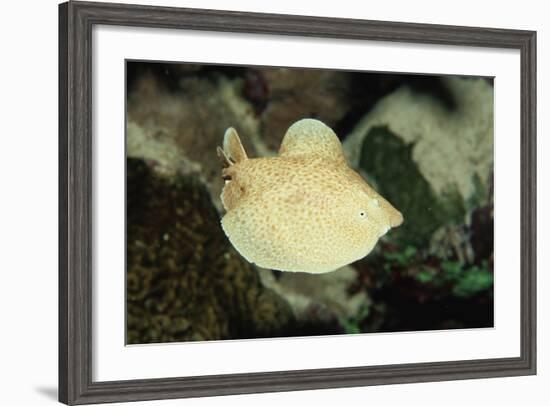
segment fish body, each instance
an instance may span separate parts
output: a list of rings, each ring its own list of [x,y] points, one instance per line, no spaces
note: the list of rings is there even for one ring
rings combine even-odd
[[[232,244],[243,257],[261,267],[283,271],[317,273],[332,271],[366,256],[373,248],[378,240],[392,227],[400,225],[403,220],[402,214],[365,182],[346,162],[339,139],[330,128],[318,120],[304,119],[292,125],[285,134],[278,156],[252,159],[248,157],[235,130],[231,128],[226,131],[223,149],[219,148],[218,153],[224,163],[222,175],[226,181],[220,198],[226,211],[221,222],[224,231]]]

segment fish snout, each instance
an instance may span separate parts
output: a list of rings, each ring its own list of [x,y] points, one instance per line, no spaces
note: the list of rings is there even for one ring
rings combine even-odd
[[[393,209],[390,214],[389,218],[390,226],[392,227],[396,227],[400,226],[403,222],[404,219],[402,213],[395,209]]]
[[[380,237],[386,235],[389,230],[394,227],[397,227],[402,224],[403,220],[403,215],[398,211],[392,208],[392,211],[390,212],[388,220],[389,224],[388,226],[388,223],[383,224],[380,229],[379,236]]]

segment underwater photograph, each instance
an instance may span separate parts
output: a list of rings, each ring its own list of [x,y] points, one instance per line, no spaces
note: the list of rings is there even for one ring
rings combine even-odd
[[[494,95],[493,78],[423,74],[142,61],[126,61],[126,344],[135,344],[461,329],[493,327],[493,233]]]

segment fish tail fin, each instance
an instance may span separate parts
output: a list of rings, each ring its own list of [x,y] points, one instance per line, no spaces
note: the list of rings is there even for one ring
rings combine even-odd
[[[245,193],[245,189],[239,180],[238,172],[238,168],[233,165],[247,160],[248,158],[240,139],[235,129],[231,127],[225,131],[223,144],[223,148],[217,147],[217,153],[222,163],[222,177],[225,183],[221,196],[221,200],[224,207],[228,211],[235,207],[243,197]]]
[[[248,157],[240,139],[236,130],[232,126],[226,130],[224,135],[223,146],[223,150],[218,147],[218,155],[222,161],[224,167],[230,166],[234,164],[248,159]]]
[[[233,164],[232,162],[223,149],[218,146],[216,150],[217,154],[218,157],[221,163],[223,168],[227,168],[231,166]]]

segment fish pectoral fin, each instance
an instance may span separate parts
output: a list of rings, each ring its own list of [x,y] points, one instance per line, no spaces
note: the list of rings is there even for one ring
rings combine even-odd
[[[236,130],[232,127],[229,127],[224,134],[223,149],[221,152],[223,152],[224,157],[229,163],[231,165],[242,161],[248,159],[246,152],[244,148]]]
[[[328,159],[339,160],[345,160],[340,141],[332,129],[319,120],[313,119],[302,119],[290,126],[283,139],[279,152],[279,156],[294,156],[310,154],[314,154]]]

